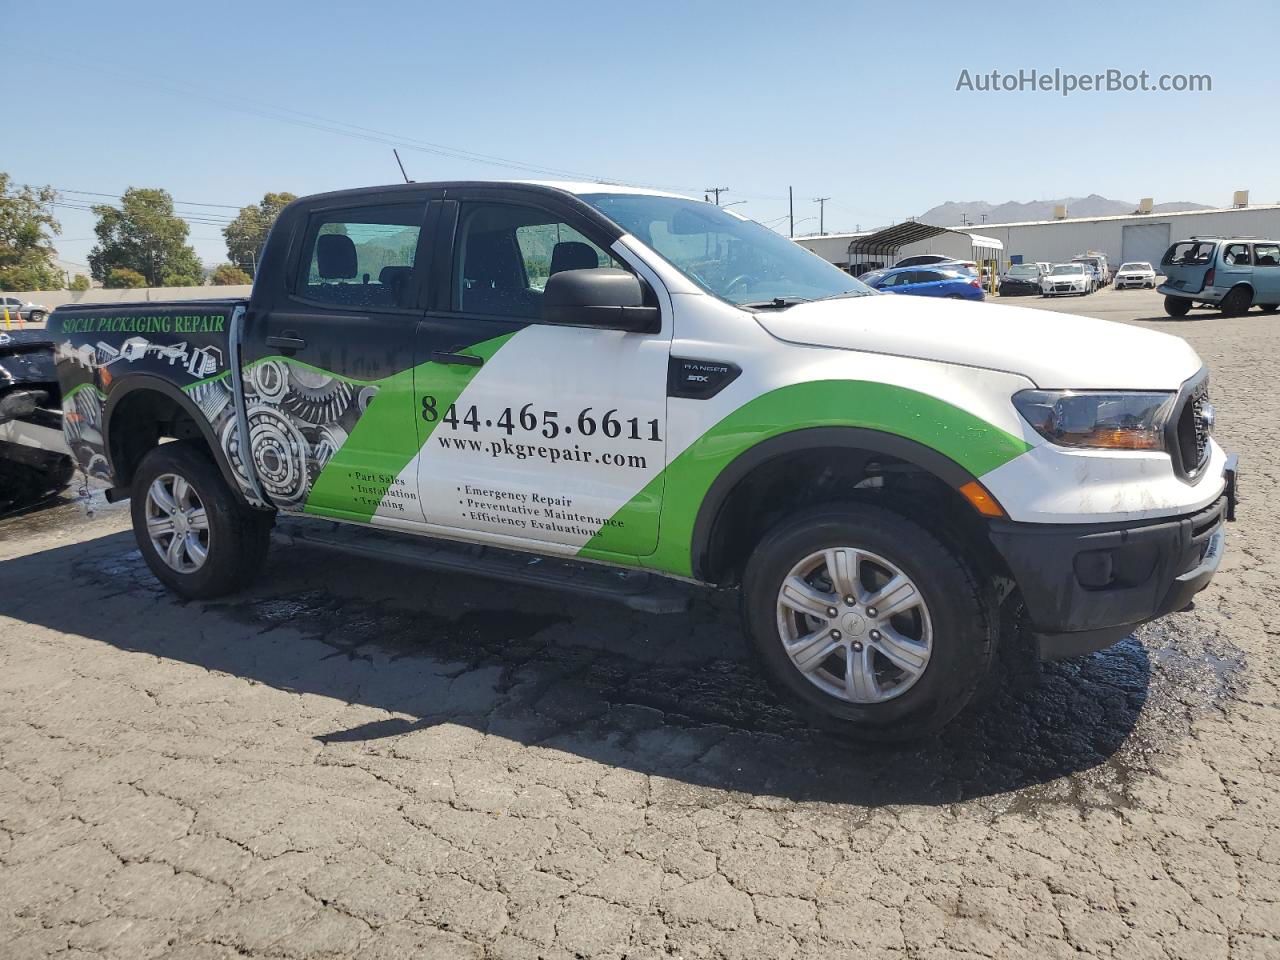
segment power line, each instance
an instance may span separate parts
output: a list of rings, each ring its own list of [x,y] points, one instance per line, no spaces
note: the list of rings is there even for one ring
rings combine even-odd
[[[75,194],[116,199],[122,199],[123,195],[53,187],[55,191],[59,193]],[[173,203],[188,206],[198,206],[222,208],[239,210],[245,205],[187,201],[182,201],[174,199]]]

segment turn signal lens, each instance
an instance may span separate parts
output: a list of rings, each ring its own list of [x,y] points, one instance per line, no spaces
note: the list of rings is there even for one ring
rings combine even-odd
[[[959,491],[981,515],[989,517],[1005,517],[1005,512],[995,499],[982,485],[974,480],[960,487]]]

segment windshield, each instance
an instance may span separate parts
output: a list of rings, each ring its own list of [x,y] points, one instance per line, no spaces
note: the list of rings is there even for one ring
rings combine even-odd
[[[866,285],[792,241],[756,223],[707,203],[680,198],[630,194],[595,194],[581,197],[669,261],[674,267],[710,293],[737,305],[771,305],[775,300],[784,303],[872,293]]]
[[[1009,269],[1007,276],[1014,278],[1031,278],[1038,277],[1039,273],[1039,268],[1033,265],[1015,265]]]
[[[1052,267],[1052,275],[1064,275],[1083,274],[1085,271],[1083,265],[1079,264],[1063,264]]]
[[[1121,271],[1148,271],[1152,270],[1151,264],[1143,262],[1136,262],[1132,263],[1124,263],[1120,268]]]

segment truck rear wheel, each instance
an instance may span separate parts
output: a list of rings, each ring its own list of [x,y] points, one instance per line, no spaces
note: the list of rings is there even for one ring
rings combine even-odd
[[[971,699],[990,666],[994,645],[994,617],[971,567],[918,525],[886,509],[858,503],[826,506],[787,517],[762,539],[748,561],[742,586],[743,622],[769,677],[781,695],[817,725],[873,740],[907,740],[933,733],[950,721]]]
[[[209,599],[230,593],[248,584],[261,569],[268,547],[272,515],[249,508],[239,500],[203,447],[188,441],[164,443],[145,455],[135,474],[131,494],[131,513],[136,540],[149,569],[170,589],[188,599]]]
[[[1167,315],[1173,317],[1183,317],[1191,310],[1191,301],[1178,297],[1166,296],[1164,300],[1164,308]]]

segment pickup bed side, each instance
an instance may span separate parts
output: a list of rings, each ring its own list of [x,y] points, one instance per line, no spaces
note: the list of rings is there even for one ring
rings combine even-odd
[[[232,299],[194,301],[64,306],[53,312],[48,323],[62,398],[65,440],[77,464],[91,480],[115,488],[127,486],[142,456],[163,436],[204,439],[232,489],[242,490],[242,483],[230,467],[222,437],[231,437],[227,426],[235,415],[229,379],[229,329],[235,309],[248,301]]]

